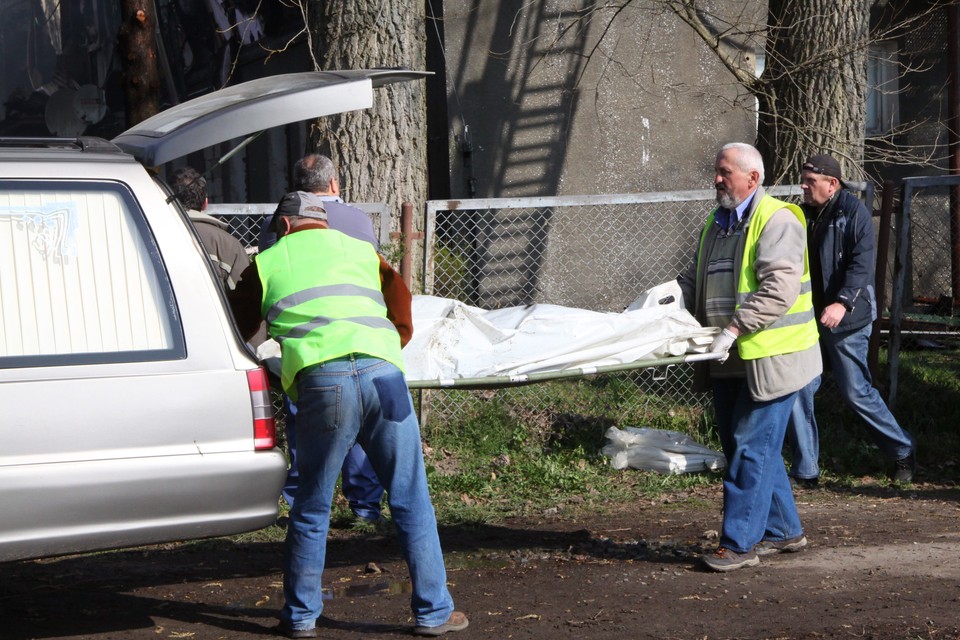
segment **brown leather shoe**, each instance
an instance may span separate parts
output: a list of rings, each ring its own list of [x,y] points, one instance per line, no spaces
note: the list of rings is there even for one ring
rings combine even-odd
[[[421,636],[439,636],[449,632],[461,631],[467,628],[469,624],[468,620],[464,613],[458,611],[454,611],[445,623],[435,627],[417,626],[414,629],[414,634]]]

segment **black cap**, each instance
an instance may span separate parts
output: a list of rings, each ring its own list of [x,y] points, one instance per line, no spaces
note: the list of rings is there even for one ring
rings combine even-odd
[[[839,181],[841,186],[846,187],[846,185],[842,179],[841,169],[837,160],[830,155],[822,154],[811,156],[807,159],[802,166],[802,170],[835,178]]]
[[[274,213],[272,223],[275,231],[282,216],[298,216],[326,221],[328,219],[323,200],[317,195],[302,191],[286,193],[281,199]]]

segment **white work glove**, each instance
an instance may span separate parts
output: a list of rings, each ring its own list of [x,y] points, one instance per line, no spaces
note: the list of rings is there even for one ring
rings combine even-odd
[[[720,334],[715,338],[709,349],[709,353],[723,354],[717,361],[719,363],[724,363],[729,356],[729,351],[736,340],[737,336],[724,327]]]

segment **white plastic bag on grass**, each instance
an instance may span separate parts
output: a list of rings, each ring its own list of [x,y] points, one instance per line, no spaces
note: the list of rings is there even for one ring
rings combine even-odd
[[[715,451],[696,442],[687,436],[679,432],[649,428],[628,427],[622,430],[616,427],[610,427],[605,434],[608,441],[601,452],[611,458],[611,465],[616,469],[629,468],[654,471],[664,474],[677,474],[681,473],[719,470],[725,468],[725,459],[722,453]]]

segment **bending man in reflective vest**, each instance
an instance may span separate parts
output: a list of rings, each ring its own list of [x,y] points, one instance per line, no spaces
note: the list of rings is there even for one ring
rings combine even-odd
[[[686,305],[702,324],[723,329],[710,348],[724,357],[697,368],[695,383],[701,391],[712,387],[719,433],[728,465],[724,477],[723,525],[718,550],[702,558],[707,569],[729,571],[758,564],[760,555],[799,550],[807,545],[781,453],[787,423],[798,391],[823,371],[812,303],[803,214],[798,207],[767,196],[761,186],[765,169],[759,152],[750,145],[735,143],[725,145],[717,155],[715,181],[718,206],[709,216],[701,233],[695,263],[679,279]]]
[[[411,337],[410,295],[397,273],[379,256],[371,244],[327,228],[323,202],[311,194],[283,199],[273,219],[281,240],[257,257],[230,298],[243,337],[254,334],[262,316],[270,334],[282,347],[282,389],[298,404],[297,435],[300,485],[290,516],[284,556],[284,604],[281,614],[281,630],[290,638],[316,637],[316,622],[322,611],[321,581],[334,490],[343,460],[355,442],[360,442],[388,493],[388,502],[413,584],[412,608],[416,622],[414,633],[431,636],[467,628],[467,617],[455,610],[448,588],[435,517],[427,486],[418,423],[402,371],[401,345]]]

